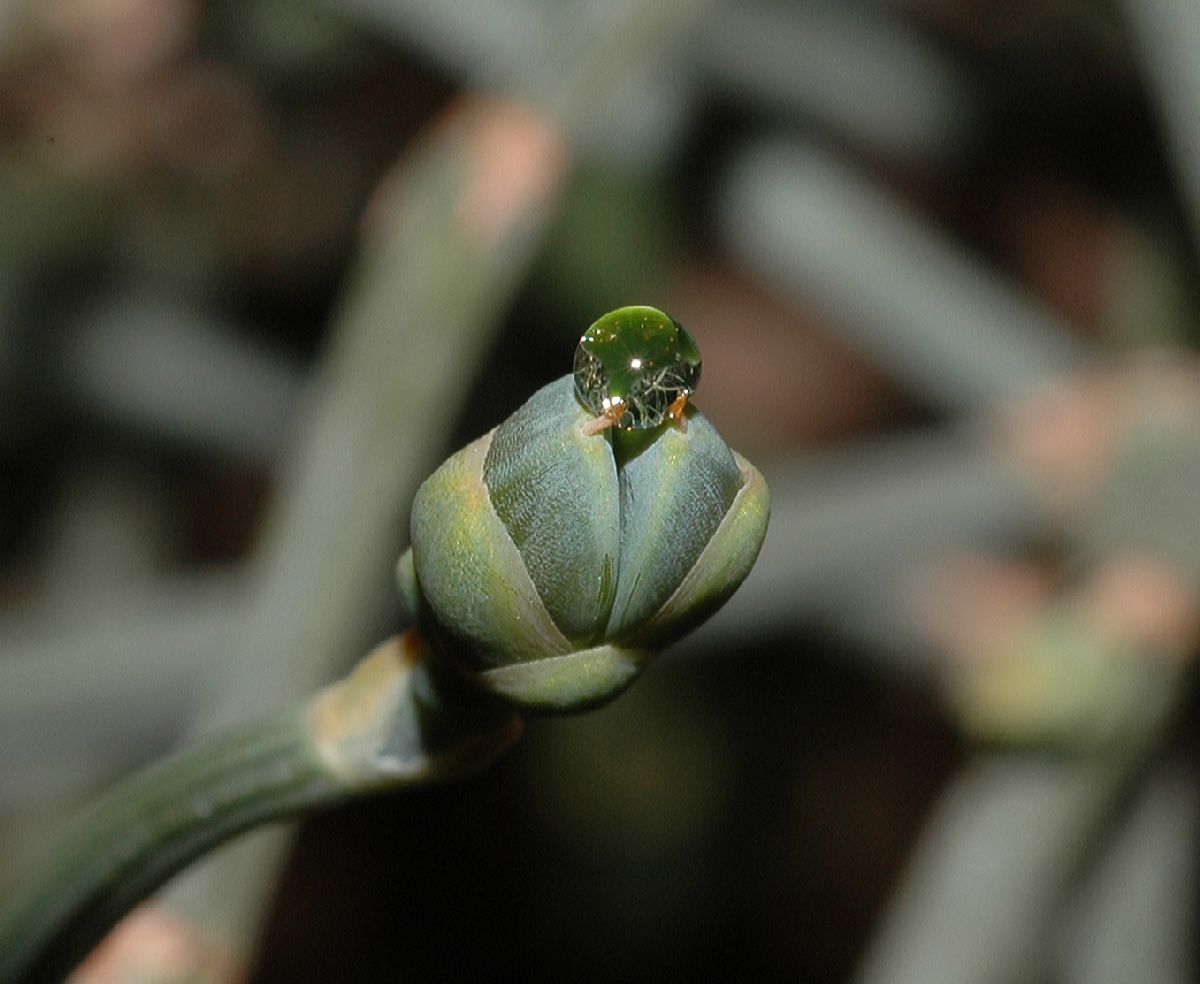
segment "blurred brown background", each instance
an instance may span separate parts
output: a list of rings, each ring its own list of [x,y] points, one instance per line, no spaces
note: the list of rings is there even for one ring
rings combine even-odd
[[[533,721],[516,751],[475,781],[355,806],[306,823],[294,848],[263,839],[172,886],[157,905],[179,916],[188,945],[133,939],[127,980],[238,979],[259,981],[720,979],[935,984],[1194,980],[1195,840],[1200,827],[1190,663],[1200,622],[1200,377],[1194,362],[1200,205],[1200,7],[1191,0],[854,0],[603,0],[0,0],[0,871],[18,867],[88,795],[175,745],[316,688],[399,623],[390,581],[414,487],[446,453],[500,421],[541,384],[569,370],[577,337],[596,316],[625,303],[661,305],[689,327],[705,355],[698,405],[770,481],[775,511],[760,565],[727,609],[610,707],[578,719]]]

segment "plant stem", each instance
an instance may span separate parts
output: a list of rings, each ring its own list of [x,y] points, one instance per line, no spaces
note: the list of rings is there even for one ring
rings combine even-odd
[[[1133,802],[1172,718],[1178,695],[1178,686],[1171,688],[1175,696],[1119,746],[1087,755],[1033,755],[996,752],[975,756],[941,798],[896,896],[853,980],[857,984],[954,984],[964,981],[1003,984],[1045,979],[1062,908],[1106,840],[1105,833]],[[1161,658],[1146,652],[1142,658]]]
[[[1190,208],[1194,237],[1200,228],[1200,164],[1193,149],[1200,134],[1200,125],[1194,111],[1195,101],[1200,92],[1200,12],[1190,0],[1128,0],[1124,5],[1134,39],[1140,48],[1144,72],[1148,77],[1165,123],[1165,135],[1181,185],[1182,197]]]
[[[463,775],[489,763],[516,738],[521,725],[514,713],[436,678],[424,660],[425,650],[415,633],[380,646],[347,677],[313,699],[195,745],[117,786],[67,834],[50,863],[18,891],[0,914],[0,984],[33,984],[60,980],[129,909],[193,859],[249,828],[271,821],[308,814],[356,796]]]
[[[293,708],[234,730],[210,742],[200,743],[119,785],[69,833],[52,864],[0,921],[0,980],[50,980],[63,972],[97,940],[97,926],[110,926],[164,878],[213,845],[257,823],[332,800],[342,791],[311,752],[303,713]]]
[[[719,207],[722,235],[734,253],[757,276],[799,304],[824,310],[840,339],[934,405],[953,412],[976,412],[1021,396],[1084,364],[1095,356],[1052,312],[970,257],[956,243],[865,174],[818,147],[781,138],[750,147],[732,163]]]
[[[201,688],[237,640],[236,626],[245,609],[246,579],[237,572],[215,571],[139,584],[120,584],[91,595],[76,591],[0,618],[0,811],[29,810],[98,785],[143,764],[178,734]]]

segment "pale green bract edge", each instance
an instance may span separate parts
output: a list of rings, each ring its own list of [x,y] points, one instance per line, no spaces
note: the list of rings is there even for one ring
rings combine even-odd
[[[464,447],[441,465],[418,490],[413,507],[413,527],[421,529],[421,537],[414,537],[412,559],[423,608],[440,616],[453,611],[454,624],[437,623],[463,650],[474,670],[565,655],[574,648],[550,618],[513,542],[491,504],[489,492],[482,479],[484,462],[494,431]]]
[[[526,403],[497,428],[484,463],[483,479],[491,494],[492,503],[515,544],[543,604],[558,629],[577,646],[592,646],[603,639],[616,585],[621,536],[620,498],[616,464],[606,435],[584,435],[582,427],[589,417],[575,398],[572,377],[565,376],[536,392]]]
[[[399,558],[395,571],[399,602],[403,619],[407,624],[411,625],[417,622],[421,611],[421,595],[417,582],[411,546]]]
[[[755,563],[765,537],[770,514],[770,498],[766,481],[756,468],[736,452],[731,452],[742,478],[742,484],[729,510],[697,561],[671,596],[657,612],[621,642],[634,648],[661,649],[695,629],[723,605],[742,583]]]
[[[634,631],[661,608],[692,569],[729,512],[742,484],[742,476],[729,448],[703,414],[694,409],[689,413],[686,433],[669,423],[641,450],[620,464],[621,520],[622,527],[619,580],[605,638],[616,639]]]
[[[485,671],[478,675],[489,690],[524,706],[545,711],[576,711],[599,705],[616,696],[630,684],[654,653],[650,651],[633,649],[611,645],[602,645],[566,655],[544,659],[531,663],[518,663]]]

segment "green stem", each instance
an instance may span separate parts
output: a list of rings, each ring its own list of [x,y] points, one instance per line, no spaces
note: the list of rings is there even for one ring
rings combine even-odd
[[[0,918],[0,982],[59,980],[118,918],[174,872],[211,847],[256,824],[328,803],[345,794],[313,754],[303,714],[293,708],[194,746],[118,785],[68,833],[53,861]]]
[[[247,829],[267,822],[308,814],[357,795],[463,775],[488,763],[515,739],[521,725],[513,713],[431,676],[419,641],[412,635],[380,646],[345,679],[311,700],[196,745],[118,785],[67,833],[52,861],[14,894],[0,913],[0,984],[31,984],[61,980],[129,909],[195,858]]]

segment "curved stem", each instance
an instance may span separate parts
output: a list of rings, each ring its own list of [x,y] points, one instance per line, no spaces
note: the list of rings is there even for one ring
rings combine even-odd
[[[0,981],[56,980],[95,942],[98,927],[107,928],[169,875],[206,850],[253,825],[334,800],[342,791],[312,754],[302,714],[292,709],[194,746],[117,786],[69,832],[52,862],[0,918]]]
[[[516,738],[521,723],[514,713],[435,675],[423,660],[424,648],[414,633],[375,649],[347,678],[305,703],[202,742],[118,785],[67,833],[52,861],[14,894],[0,914],[0,984],[59,981],[129,909],[193,859],[251,827],[271,821],[308,814],[344,800],[376,791],[460,776],[486,765]]]

